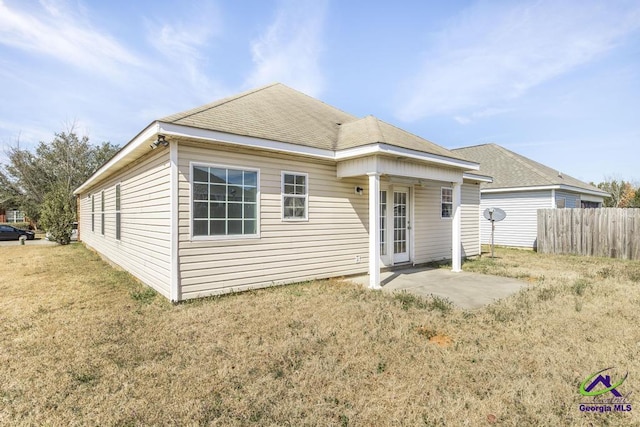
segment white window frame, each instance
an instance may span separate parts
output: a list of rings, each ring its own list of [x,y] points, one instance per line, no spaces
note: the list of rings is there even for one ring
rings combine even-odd
[[[90,195],[91,201],[91,232],[94,233],[95,233],[95,194],[91,194],[93,195]]]
[[[101,234],[104,238],[106,225],[105,215],[106,211],[105,212],[106,207],[105,196],[105,190],[102,190],[101,193]]]
[[[200,162],[190,162],[189,167],[189,232],[191,241],[206,241],[229,240],[256,239],[260,239],[261,229],[261,212],[260,207],[261,203],[260,178],[260,169],[245,166],[224,164]],[[195,167],[202,167],[240,170],[253,172],[257,172],[256,181],[256,234],[213,235],[193,235],[193,229],[194,214],[193,209],[194,205],[193,194],[194,183],[193,180],[194,174],[193,172]]]
[[[444,187],[444,186],[439,189],[441,189],[440,193],[441,197],[440,206],[440,215],[441,219],[448,220],[452,220],[453,216],[453,188],[451,187]],[[443,210],[442,207],[445,204],[450,204],[451,206],[451,215],[449,216],[443,216],[442,213]],[[443,199],[443,190],[445,190],[446,189],[450,191],[451,191],[451,202],[444,202]]]
[[[117,183],[114,187],[114,193],[115,215],[115,228],[114,233],[116,241],[121,241],[122,227],[122,216],[121,212],[122,204],[122,188],[121,183]]]
[[[303,172],[285,171],[281,171],[281,220],[284,222],[308,222],[309,215],[308,211],[309,199],[309,174]],[[289,194],[285,194],[284,190],[285,186],[285,175],[305,176],[305,187],[304,202],[305,216],[302,218],[285,218],[284,213],[284,198],[286,197],[303,198],[299,195]]]
[[[17,209],[8,209],[10,210],[6,210],[5,214],[7,222],[8,223],[12,223],[25,222],[25,216],[23,212]]]

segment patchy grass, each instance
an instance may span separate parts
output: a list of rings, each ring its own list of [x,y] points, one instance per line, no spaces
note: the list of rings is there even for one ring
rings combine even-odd
[[[0,247],[0,413],[0,425],[491,425],[640,425],[640,406],[628,413],[583,414],[578,410],[580,382],[595,371],[612,366],[630,374],[619,390],[625,393],[640,389],[640,263],[596,258],[543,255],[528,251],[497,249],[498,259],[483,258],[465,263],[465,270],[520,278],[530,285],[518,294],[473,312],[457,309],[445,300],[369,291],[337,280],[321,281],[193,301],[174,306],[121,271],[114,270],[80,245],[46,247],[28,246]]]

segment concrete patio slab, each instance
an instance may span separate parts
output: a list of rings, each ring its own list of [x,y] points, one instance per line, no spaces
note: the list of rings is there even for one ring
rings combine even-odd
[[[473,309],[481,307],[514,294],[529,284],[525,282],[505,277],[485,275],[477,273],[465,272],[454,273],[444,268],[408,268],[392,271],[381,272],[381,280],[382,290],[386,292],[406,291],[417,295],[424,296],[434,295],[446,298],[453,302],[457,307],[465,309]],[[348,280],[368,287],[369,279],[368,275],[352,277]]]

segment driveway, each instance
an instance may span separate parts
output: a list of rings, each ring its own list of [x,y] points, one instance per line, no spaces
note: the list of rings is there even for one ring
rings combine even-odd
[[[489,304],[497,300],[505,298],[516,293],[521,289],[527,286],[525,282],[510,278],[466,272],[454,273],[444,268],[407,268],[394,271],[381,272],[381,278],[382,290],[386,292],[406,291],[417,295],[424,296],[434,295],[447,298],[457,306],[464,309],[475,309]],[[368,286],[369,275],[350,278],[353,282]]]
[[[58,243],[52,242],[51,242],[43,238],[37,238],[33,240],[27,240],[25,241],[25,245],[55,245]],[[18,246],[20,245],[20,241],[16,240],[13,240],[9,241],[0,241],[0,247],[11,246]]]

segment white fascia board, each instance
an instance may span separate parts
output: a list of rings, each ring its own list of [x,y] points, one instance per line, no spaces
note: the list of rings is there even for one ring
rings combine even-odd
[[[369,145],[340,150],[335,152],[335,160],[342,160],[369,155],[384,154],[402,157],[444,165],[452,167],[463,168],[467,170],[479,170],[479,164],[463,160],[455,159],[437,155],[384,144],[377,143]]]
[[[283,152],[288,153],[315,157],[333,160],[335,156],[333,150],[326,150],[283,142],[222,132],[197,128],[169,123],[159,122],[159,133],[168,136],[172,135],[187,138],[192,138],[210,141],[220,142],[237,145],[244,147],[256,148]]]
[[[489,183],[493,183],[493,178],[489,176],[470,173],[465,172],[464,174],[463,172],[463,179],[467,179],[472,180]]]
[[[594,195],[595,196],[607,197],[610,195],[608,193],[600,191],[584,189],[577,187],[566,185],[557,185],[538,186],[524,187],[509,187],[499,188],[481,189],[481,193],[496,193],[513,192],[528,191],[551,190],[561,190],[573,192],[578,193]]]
[[[226,143],[246,147],[276,151],[337,161],[374,154],[383,154],[412,159],[468,170],[479,170],[479,164],[461,160],[384,144],[375,144],[336,151],[253,137],[245,136],[175,124],[155,121],[128,143],[112,158],[79,187],[73,193],[77,195],[87,189],[105,173],[115,165],[120,162],[143,144],[150,138],[158,134]]]
[[[265,149],[337,161],[374,154],[385,154],[404,157],[472,170],[479,170],[479,164],[462,160],[453,159],[442,156],[381,144],[376,144],[337,151],[322,149],[289,143],[216,131],[202,129],[181,125],[159,122],[159,133],[169,136],[169,135],[235,144],[246,147]]]
[[[95,182],[107,171],[138,148],[154,135],[157,134],[159,129],[158,122],[153,122],[122,148],[108,161],[101,167],[79,187],[72,194],[77,195],[89,187]]]

